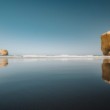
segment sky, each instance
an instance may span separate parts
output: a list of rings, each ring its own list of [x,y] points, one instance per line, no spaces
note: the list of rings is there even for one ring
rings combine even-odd
[[[100,38],[101,34],[106,32],[110,30],[110,0],[0,0],[0,49],[6,49],[8,50],[10,54],[73,54],[77,55],[96,54],[102,54],[100,47],[101,47],[100,40],[101,42]]]

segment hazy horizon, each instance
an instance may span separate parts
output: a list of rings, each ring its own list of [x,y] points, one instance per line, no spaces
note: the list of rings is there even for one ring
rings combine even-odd
[[[109,5],[110,1],[108,0],[95,0],[41,0],[1,0],[0,3],[0,36],[1,44],[0,49],[6,49],[8,50],[10,54],[75,54],[79,55],[94,54],[98,55],[97,54],[101,55],[100,42],[100,35],[105,32],[110,30],[109,22],[110,20],[110,16],[109,12],[110,8]]]

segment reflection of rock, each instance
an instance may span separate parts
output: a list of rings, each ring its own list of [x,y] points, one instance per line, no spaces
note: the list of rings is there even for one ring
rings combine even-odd
[[[110,31],[108,32],[107,32],[101,35],[101,49],[103,53],[103,55],[109,55],[110,47]]]
[[[8,55],[8,51],[6,50],[0,50],[0,54],[4,56],[7,55]]]
[[[108,83],[110,83],[110,59],[105,59],[103,60],[102,69],[102,79],[106,81]]]
[[[4,58],[0,58],[0,67],[3,67],[8,65],[8,59]]]

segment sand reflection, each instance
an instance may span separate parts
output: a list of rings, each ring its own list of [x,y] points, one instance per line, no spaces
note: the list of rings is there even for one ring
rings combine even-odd
[[[110,84],[110,59],[104,59],[102,65],[102,79],[106,82]]]
[[[0,68],[3,67],[7,66],[8,64],[8,59],[6,58],[0,58]]]

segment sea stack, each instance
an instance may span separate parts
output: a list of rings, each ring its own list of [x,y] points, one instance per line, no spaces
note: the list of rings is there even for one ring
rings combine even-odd
[[[107,55],[105,56],[110,55],[110,31],[107,32],[101,35],[101,48],[103,55]]]
[[[8,55],[8,51],[3,49],[0,50],[0,55],[4,56]]]

